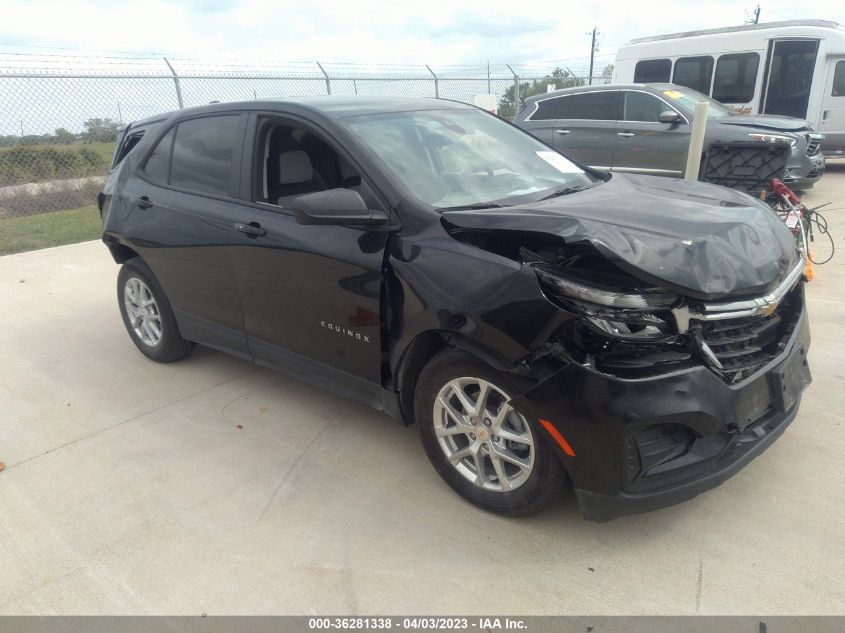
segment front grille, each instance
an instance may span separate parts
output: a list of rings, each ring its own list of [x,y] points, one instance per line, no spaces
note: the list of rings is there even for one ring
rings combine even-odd
[[[721,365],[719,369],[714,363],[710,366],[729,383],[736,383],[759,370],[784,350],[800,316],[803,299],[803,285],[799,283],[784,299],[771,315],[700,322],[700,335]]]
[[[806,150],[807,155],[812,156],[816,154],[820,151],[821,147],[821,141],[813,139],[808,139],[808,144]]]

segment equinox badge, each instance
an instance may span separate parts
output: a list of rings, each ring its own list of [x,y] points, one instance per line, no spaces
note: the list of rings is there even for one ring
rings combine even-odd
[[[356,340],[366,343],[370,343],[371,341],[370,337],[354,331],[346,329],[345,327],[330,323],[325,321],[321,321],[321,327],[326,328],[339,334],[348,336]]]

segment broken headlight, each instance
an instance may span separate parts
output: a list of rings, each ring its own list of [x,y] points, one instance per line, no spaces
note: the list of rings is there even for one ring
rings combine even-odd
[[[564,300],[575,311],[585,317],[586,322],[596,331],[614,338],[632,341],[654,341],[664,339],[674,335],[672,324],[659,314],[677,304],[679,300],[679,295],[658,289],[636,292],[616,292],[612,290],[593,286],[561,277],[546,270],[535,268],[538,277],[548,292]]]

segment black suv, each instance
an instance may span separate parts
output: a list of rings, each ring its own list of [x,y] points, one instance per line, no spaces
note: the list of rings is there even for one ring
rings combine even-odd
[[[810,380],[806,357],[809,338],[802,283],[803,262],[790,232],[767,206],[746,195],[711,185],[645,176],[600,173],[580,166],[518,128],[478,108],[442,100],[319,98],[210,105],[132,123],[122,133],[100,202],[104,241],[119,265],[117,299],[128,333],[143,354],[161,363],[183,358],[197,342],[278,369],[419,426],[423,445],[436,470],[455,491],[484,508],[512,515],[526,515],[551,504],[570,481],[585,517],[602,520],[686,500],[730,477],[773,442],[797,414],[801,393]]]

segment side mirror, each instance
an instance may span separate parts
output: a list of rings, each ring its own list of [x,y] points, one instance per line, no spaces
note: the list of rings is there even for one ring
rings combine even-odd
[[[660,114],[658,119],[660,123],[669,124],[676,124],[680,122],[681,118],[679,114],[675,111],[671,110],[667,110],[660,113]]]
[[[358,192],[348,189],[338,188],[302,195],[295,199],[291,205],[297,222],[304,225],[377,225],[386,223],[389,217],[382,212],[368,209],[365,202]]]

